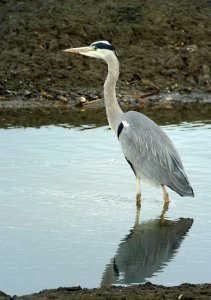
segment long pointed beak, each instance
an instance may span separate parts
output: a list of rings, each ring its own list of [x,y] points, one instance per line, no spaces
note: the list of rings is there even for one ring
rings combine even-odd
[[[64,52],[68,52],[75,53],[85,54],[93,50],[93,48],[89,46],[87,47],[73,48],[71,48],[63,50]]]

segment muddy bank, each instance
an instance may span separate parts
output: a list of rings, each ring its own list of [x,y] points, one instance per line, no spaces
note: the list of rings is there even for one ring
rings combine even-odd
[[[20,297],[14,296],[10,296],[0,291],[0,299],[3,300],[11,299],[24,300],[36,300],[59,299],[63,300],[70,299],[117,299],[128,299],[126,300],[135,299],[149,300],[174,299],[190,300],[206,299],[210,299],[211,295],[211,284],[202,284],[198,285],[188,284],[183,284],[178,286],[172,287],[167,287],[156,285],[149,283],[141,285],[128,287],[113,287],[109,288],[87,289],[83,289],[79,286],[80,287],[61,288],[49,290],[45,290],[38,293]]]
[[[162,1],[152,0],[148,1],[140,0],[114,2],[110,0],[100,1],[96,0],[84,1],[69,0],[25,1],[5,0],[0,2],[0,95],[7,98],[30,99],[39,99],[43,101],[56,100],[74,103],[76,95],[85,94],[91,91],[95,93],[91,98],[100,97],[103,83],[106,73],[106,66],[102,62],[84,57],[63,53],[62,49],[73,46],[87,45],[96,40],[110,40],[117,49],[121,65],[121,73],[118,88],[119,93],[129,89],[130,93],[135,89],[140,92],[153,91],[175,91],[184,92],[201,91],[210,92],[211,79],[210,74],[211,61],[210,40],[211,16],[211,4],[209,0],[192,0],[174,1],[176,0]]]
[[[59,125],[64,124],[64,126],[75,127],[81,127],[82,125],[99,127],[107,125],[108,123],[104,107],[77,107],[71,109],[67,106],[56,105],[52,105],[52,107],[30,107],[14,108],[16,107],[8,108],[0,108],[0,128],[25,127],[36,127],[52,125]],[[211,105],[199,103],[200,104],[185,103],[187,104],[176,104],[169,106],[152,105],[136,106],[136,110],[143,113],[155,121],[158,125],[177,124],[184,122],[199,122],[202,120],[209,123],[211,114]],[[124,107],[125,111],[133,107],[127,106]]]

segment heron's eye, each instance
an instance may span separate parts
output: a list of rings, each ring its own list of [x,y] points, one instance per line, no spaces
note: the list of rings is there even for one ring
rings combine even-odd
[[[93,46],[93,49],[95,50],[99,49],[95,46]]]

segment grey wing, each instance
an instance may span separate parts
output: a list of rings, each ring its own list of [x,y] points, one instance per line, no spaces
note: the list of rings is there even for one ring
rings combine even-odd
[[[182,196],[193,196],[193,192],[183,166],[179,155],[172,142],[171,141],[161,128],[150,119],[141,113],[131,111],[123,114],[117,133],[125,157],[130,164],[136,175],[156,185],[160,185],[162,184],[168,186]]]

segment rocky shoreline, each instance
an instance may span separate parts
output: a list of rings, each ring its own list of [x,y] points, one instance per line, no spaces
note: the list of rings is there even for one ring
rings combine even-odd
[[[49,299],[66,300],[72,299],[77,300],[85,300],[90,299],[94,300],[107,299],[111,299],[120,300],[125,299],[129,300],[131,299],[154,300],[159,300],[164,299],[173,300],[177,299],[182,300],[205,300],[210,299],[211,295],[211,284],[182,284],[178,286],[168,287],[157,285],[148,282],[142,285],[136,285],[128,287],[123,287],[119,286],[117,287],[89,289],[79,287],[57,288],[59,289],[44,290],[38,293],[22,296],[10,296],[0,291],[0,300],[7,300],[11,299],[18,300],[45,300]]]

